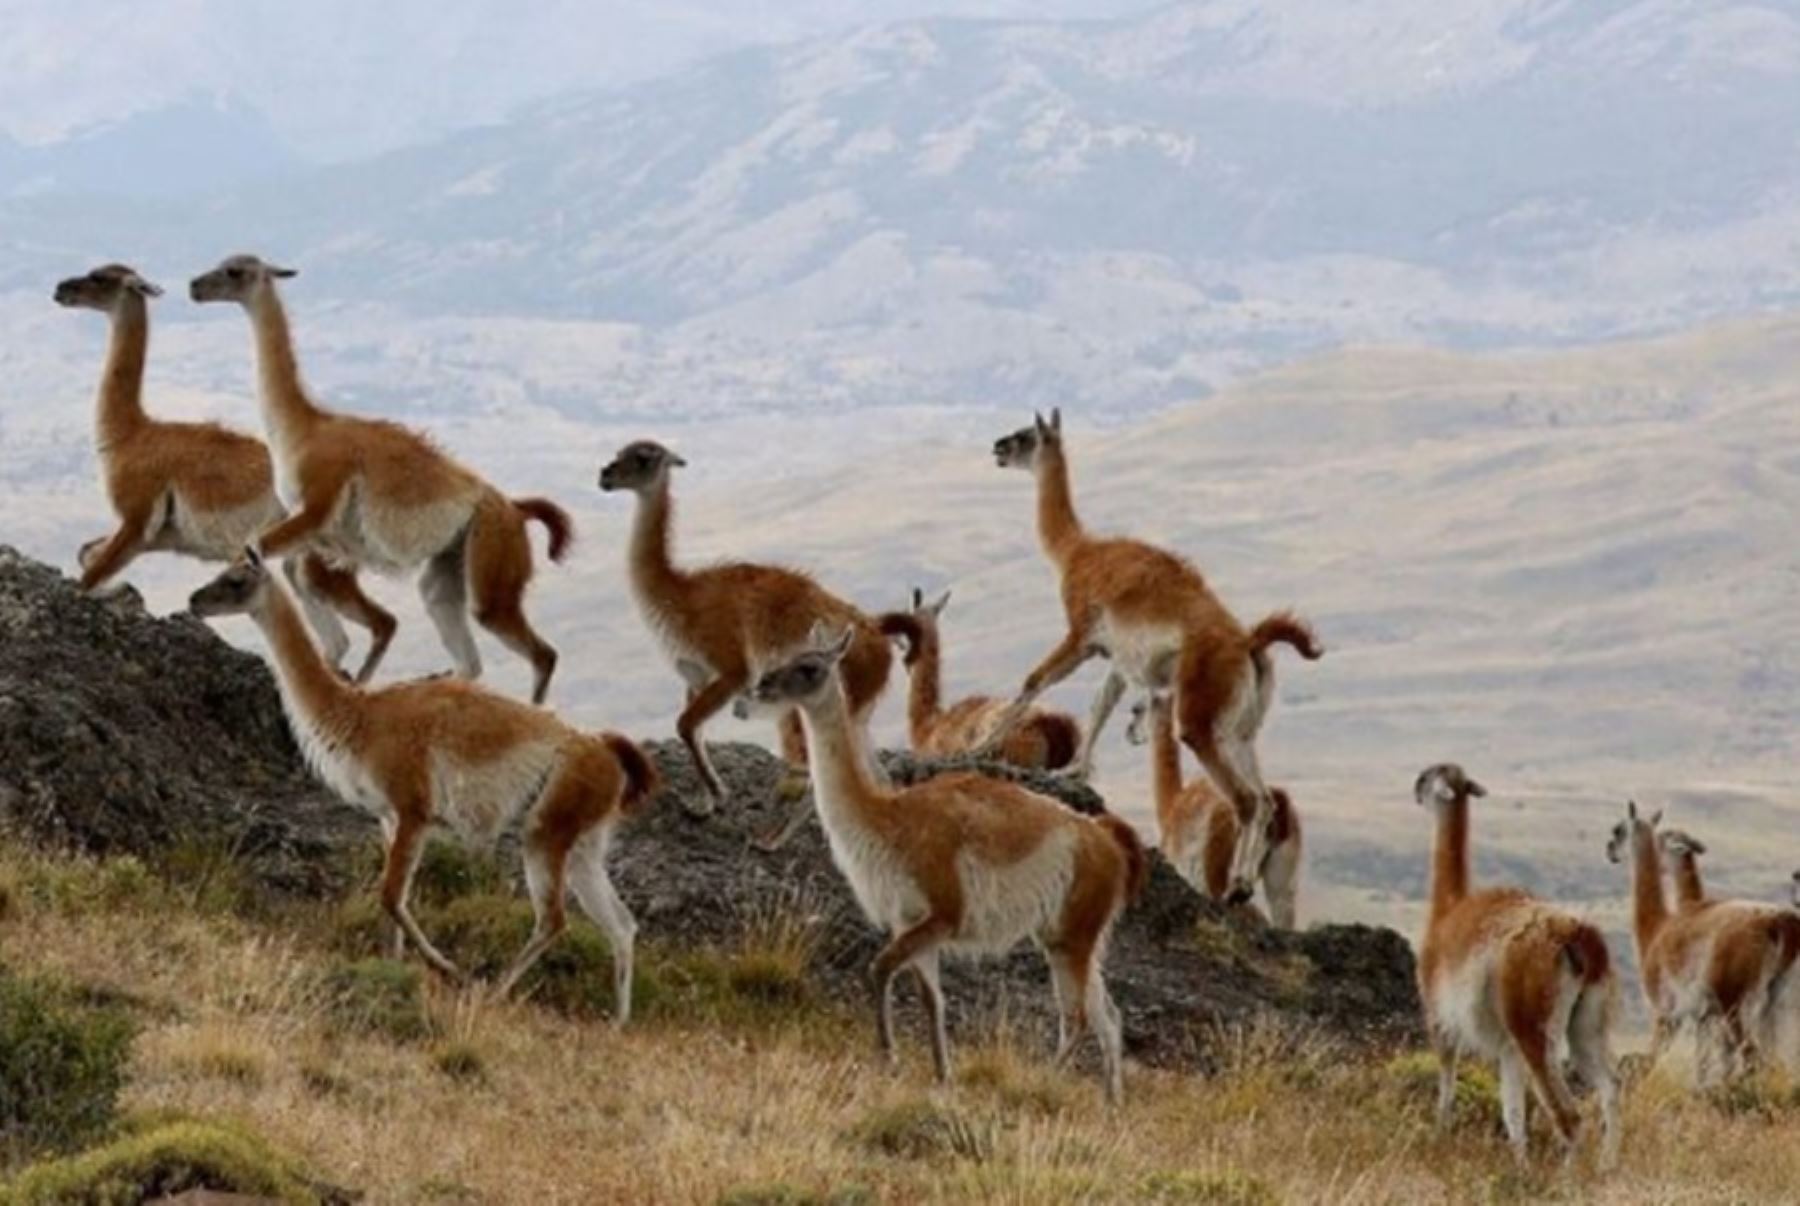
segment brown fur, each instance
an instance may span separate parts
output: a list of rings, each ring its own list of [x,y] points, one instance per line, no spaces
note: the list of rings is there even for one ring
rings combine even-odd
[[[349,497],[388,510],[415,510],[446,503],[469,502],[474,511],[466,528],[417,564],[434,566],[441,559],[467,558],[463,564],[443,566],[449,581],[466,580],[472,617],[533,666],[532,702],[543,702],[556,666],[556,652],[530,627],[522,602],[533,573],[531,548],[524,529],[528,520],[537,520],[548,528],[553,560],[569,545],[573,528],[566,513],[544,499],[510,500],[423,435],[396,423],[336,413],[319,406],[300,379],[288,319],[274,280],[286,270],[273,270],[250,257],[234,257],[190,285],[195,300],[240,300],[252,322],[264,409],[273,442],[290,450],[300,498],[296,512],[261,533],[255,548],[264,557],[278,556],[290,549],[324,545],[340,561],[352,560],[356,550],[332,546],[329,527]],[[255,282],[245,286],[243,277],[226,279],[231,271],[252,273]],[[480,672],[477,664],[463,668],[472,678]]]
[[[494,693],[466,680],[424,678],[366,691],[339,680],[319,655],[286,591],[256,563],[237,563],[192,597],[191,607],[201,615],[249,614],[263,631],[290,703],[303,748],[313,734],[327,734],[351,755],[379,793],[381,806],[391,816],[381,894],[384,908],[433,968],[455,979],[460,973],[422,934],[406,905],[411,879],[426,831],[441,821],[434,785],[443,758],[468,768],[487,768],[523,749],[553,748],[557,759],[547,781],[521,789],[534,793],[531,800],[494,800],[492,813],[463,812],[470,830],[496,836],[515,807],[524,810],[523,841],[527,861],[540,860],[548,879],[533,886],[538,927],[502,980],[502,991],[510,988],[563,929],[566,867],[578,845],[646,802],[661,782],[652,763],[630,740],[616,733],[589,734],[572,729],[550,712]],[[628,972],[630,953],[614,951]]]
[[[1211,781],[1204,776],[1185,781],[1180,763],[1181,747],[1175,738],[1170,699],[1163,694],[1149,700],[1153,795],[1159,831],[1159,843],[1166,858],[1190,883],[1213,899],[1224,901],[1230,886],[1232,859],[1238,844],[1239,824],[1235,809]],[[1289,848],[1297,860],[1303,838],[1298,815],[1286,790],[1271,787],[1274,806],[1269,829],[1269,856]]]
[[[691,570],[676,567],[671,556],[672,494],[668,469],[679,461],[665,450],[646,441],[629,446],[602,475],[603,488],[635,488],[639,495],[628,564],[633,589],[647,620],[685,658],[704,665],[712,678],[692,693],[677,723],[678,733],[693,757],[712,800],[723,799],[725,791],[701,745],[700,727],[750,685],[753,671],[804,645],[815,625],[853,628],[856,637],[840,668],[854,717],[865,722],[886,684],[893,660],[888,641],[875,621],[798,570],[735,561]],[[655,481],[629,486],[612,483],[614,469],[641,447],[668,457]],[[784,740],[784,756],[804,766],[804,748],[795,729]]]
[[[213,423],[155,420],[142,407],[142,391],[149,333],[148,295],[128,283],[139,278],[127,267],[114,264],[58,285],[58,301],[94,309],[108,302],[111,337],[97,397],[96,442],[106,494],[121,525],[111,536],[84,544],[80,554],[82,590],[93,590],[124,570],[142,551],[165,550],[220,561],[253,538],[264,517],[281,515],[269,452],[260,440]],[[397,626],[393,616],[363,593],[354,571],[336,568],[318,556],[307,555],[298,570],[304,585],[339,615],[370,630],[371,644],[356,679],[366,681],[382,658]],[[240,522],[234,532],[221,534],[231,551],[194,548],[185,541],[173,517],[178,506],[211,527],[229,518]]]
[[[1028,463],[1038,483],[1038,538],[1058,572],[1067,629],[1062,641],[1027,676],[1001,735],[1020,719],[1029,703],[1097,653],[1111,656],[1101,642],[1132,632],[1174,633],[1173,664],[1160,672],[1171,681],[1139,684],[1175,689],[1179,736],[1196,755],[1239,812],[1240,840],[1234,859],[1233,897],[1247,899],[1253,890],[1252,869],[1262,865],[1266,851],[1263,838],[1274,806],[1256,763],[1254,742],[1273,689],[1267,647],[1272,642],[1290,643],[1310,658],[1321,653],[1309,630],[1290,613],[1277,613],[1247,632],[1216,597],[1198,570],[1183,558],[1141,541],[1089,536],[1076,516],[1058,414],[1001,440],[994,449],[1001,465]],[[1095,708],[1078,766],[1086,768],[1112,702],[1118,697],[1110,680]]]
[[[751,691],[759,704],[803,708],[816,794],[835,857],[865,907],[888,898],[858,877],[870,874],[902,877],[923,904],[923,916],[895,931],[874,964],[882,1048],[892,1053],[891,989],[895,977],[908,966],[918,969],[932,1022],[934,1053],[941,1081],[950,1077],[937,959],[940,947],[961,941],[992,950],[1025,935],[985,929],[1002,924],[993,913],[972,913],[962,877],[971,865],[981,865],[989,878],[1005,884],[1011,876],[1045,874],[1029,863],[1053,840],[1068,839],[1073,857],[1059,906],[1034,935],[1051,963],[1063,1010],[1059,1059],[1067,1056],[1079,1032],[1091,1023],[1102,1040],[1110,1095],[1120,1092],[1117,1011],[1098,976],[1107,936],[1116,917],[1143,884],[1148,864],[1135,831],[1116,816],[1088,817],[1013,783],[970,772],[948,773],[896,791],[875,782],[838,666],[854,635],[847,630],[824,648],[814,648],[762,675]],[[883,852],[874,860],[857,853],[871,848]],[[1089,1006],[1097,1002],[1106,1015],[1095,1019]],[[892,915],[872,919],[894,927]]]
[[[917,753],[942,757],[972,753],[981,748],[1007,711],[1006,701],[987,695],[967,696],[946,707],[941,704],[942,644],[937,611],[915,591],[914,609],[909,613],[887,613],[876,619],[881,632],[904,642],[903,661],[909,672],[908,721],[911,746]],[[1033,707],[999,743],[992,756],[1011,765],[1052,770],[1067,766],[1075,758],[1081,733],[1075,719],[1065,713]]]
[[[1605,1099],[1610,1117],[1616,1110],[1616,1086],[1604,1036],[1599,1051],[1576,1050],[1577,1015],[1588,1007],[1582,999],[1593,993],[1603,1037],[1608,1026],[1614,982],[1609,952],[1598,929],[1511,887],[1470,891],[1468,871],[1468,816],[1471,797],[1486,794],[1455,766],[1428,768],[1415,789],[1420,802],[1437,812],[1430,910],[1417,972],[1428,1028],[1439,1055],[1447,1087],[1451,1082],[1460,1030],[1454,1021],[1469,1006],[1453,992],[1481,992],[1500,1022],[1505,1042],[1517,1056],[1565,1145],[1574,1145],[1581,1119],[1557,1061],[1560,1035],[1553,1033],[1566,974],[1573,977],[1576,996],[1569,1017],[1572,1058],[1593,1060],[1606,1080]],[[1470,960],[1488,958],[1487,976],[1472,986],[1456,975]],[[1526,1139],[1522,1131],[1512,1135],[1516,1152],[1523,1157]],[[1445,1095],[1439,1102],[1442,1121],[1453,1098]]]

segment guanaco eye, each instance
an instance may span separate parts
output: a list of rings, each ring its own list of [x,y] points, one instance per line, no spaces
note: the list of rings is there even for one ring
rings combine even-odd
[[[234,267],[227,269],[226,274],[230,280],[242,280],[245,275],[245,271],[239,267]]]

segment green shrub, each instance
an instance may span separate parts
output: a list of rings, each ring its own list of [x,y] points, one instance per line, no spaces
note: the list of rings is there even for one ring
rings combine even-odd
[[[866,1150],[898,1158],[916,1160],[950,1157],[983,1162],[992,1155],[994,1140],[993,1128],[952,1110],[924,1101],[912,1101],[874,1111],[854,1126],[850,1133],[851,1139]]]
[[[334,1028],[341,1032],[379,1035],[398,1042],[413,1042],[432,1036],[435,1028],[425,1006],[421,969],[415,966],[389,960],[367,959],[336,966],[326,974],[324,990],[328,1016]]]
[[[1188,1206],[1278,1206],[1279,1198],[1266,1184],[1255,1178],[1237,1172],[1205,1173],[1190,1171],[1158,1171],[1148,1175],[1140,1183],[1134,1200],[1149,1203]]]
[[[486,1079],[486,1061],[479,1051],[471,1044],[459,1042],[445,1045],[433,1055],[433,1065],[445,1076],[455,1081],[472,1084],[484,1083]]]
[[[318,1203],[322,1196],[309,1186],[301,1168],[250,1132],[234,1126],[193,1121],[167,1123],[80,1154],[25,1168],[10,1186],[5,1201],[23,1206],[122,1206],[201,1189],[274,1198],[288,1203]]]
[[[0,1155],[15,1158],[50,1151],[72,1150],[104,1133],[115,1122],[117,1097],[123,1082],[135,1027],[122,1010],[81,1004],[71,990],[39,981],[22,979],[0,970]]]
[[[513,895],[513,878],[496,852],[474,850],[455,840],[435,837],[427,843],[412,881],[415,902],[422,906],[442,905],[461,898],[478,895],[509,897]]]
[[[1454,1120],[1457,1125],[1476,1125],[1489,1129],[1499,1126],[1501,1114],[1498,1083],[1488,1066],[1464,1059],[1458,1063]],[[1383,1070],[1387,1088],[1400,1104],[1435,1111],[1438,1091],[1439,1061],[1431,1052],[1414,1052],[1391,1059]]]

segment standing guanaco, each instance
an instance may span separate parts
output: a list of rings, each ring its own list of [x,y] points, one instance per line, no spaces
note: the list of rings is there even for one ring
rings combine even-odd
[[[616,1024],[629,1019],[635,922],[611,883],[605,864],[613,833],[620,819],[647,804],[660,788],[656,767],[634,743],[619,734],[578,732],[549,712],[464,681],[434,677],[365,690],[339,680],[316,651],[291,601],[254,552],[248,552],[190,598],[191,611],[205,618],[247,613],[265,636],[290,726],[311,769],[333,791],[377,816],[387,844],[380,896],[385,910],[433,969],[453,980],[461,973],[423,934],[408,907],[409,889],[428,828],[442,825],[468,844],[492,845],[507,826],[520,817],[523,866],[536,920],[532,934],[498,984],[500,994],[508,993],[566,926],[565,895],[571,888],[584,912],[607,934],[614,960]]]
[[[1128,685],[1174,693],[1179,736],[1232,801],[1240,822],[1228,899],[1235,904],[1249,900],[1265,858],[1274,802],[1258,763],[1255,740],[1274,695],[1273,644],[1286,643],[1310,661],[1323,655],[1309,628],[1290,613],[1275,613],[1247,632],[1214,595],[1198,571],[1184,559],[1141,541],[1089,536],[1076,515],[1058,410],[995,442],[994,453],[998,466],[1033,472],[1038,487],[1037,524],[1041,547],[1058,572],[1067,630],[1061,641],[1030,674],[988,744],[996,748],[1038,696],[1097,655],[1107,658],[1112,666],[1093,704],[1075,774],[1085,777],[1091,768],[1094,744]]]
[[[968,753],[980,747],[1007,707],[1005,701],[989,695],[969,695],[946,707],[942,701],[942,644],[939,621],[951,598],[948,591],[927,604],[921,590],[914,588],[910,611],[880,616],[882,630],[903,643],[903,663],[909,672],[908,719],[910,743],[918,753],[942,757]],[[999,760],[1022,767],[1056,770],[1073,761],[1080,741],[1080,729],[1074,718],[1063,712],[1033,707],[996,750]]]
[[[537,521],[548,530],[550,560],[562,561],[574,532],[567,512],[545,498],[509,498],[420,435],[398,424],[341,414],[318,406],[299,377],[289,324],[276,282],[297,275],[249,255],[236,255],[191,281],[190,294],[195,302],[235,302],[248,313],[255,338],[261,407],[275,462],[279,491],[296,509],[250,542],[259,556],[273,557],[294,549],[314,548],[343,563],[395,574],[423,567],[419,585],[430,616],[461,677],[479,678],[482,662],[468,625],[469,614],[533,667],[532,701],[543,702],[557,661],[556,651],[535,632],[524,615],[523,600],[534,569],[526,522]]]
[[[1234,807],[1204,775],[1184,783],[1180,762],[1181,747],[1175,738],[1171,700],[1167,693],[1156,693],[1134,704],[1126,737],[1131,744],[1151,746],[1153,791],[1161,851],[1174,869],[1196,889],[1221,902],[1228,894],[1232,856],[1237,846],[1238,822]],[[1270,922],[1282,929],[1295,929],[1297,917],[1297,893],[1303,842],[1300,819],[1286,790],[1270,787],[1274,803],[1267,855],[1259,876],[1268,902]]]
[[[151,418],[142,405],[149,330],[149,302],[163,291],[125,264],[108,264],[58,283],[53,297],[60,306],[98,311],[109,316],[111,335],[97,398],[96,441],[104,488],[120,523],[112,535],[87,542],[78,552],[83,590],[94,590],[122,571],[143,551],[169,551],[208,561],[230,561],[256,533],[285,515],[276,494],[270,457],[261,441],[212,423],[173,422]],[[285,567],[333,666],[339,664],[350,647],[338,614],[369,629],[371,640],[356,681],[367,681],[383,657],[397,627],[392,615],[364,595],[353,570],[335,567],[311,554]]]
[[[1455,764],[1437,764],[1422,772],[1414,784],[1415,801],[1437,815],[1428,922],[1421,946],[1418,973],[1429,1036],[1440,1061],[1438,1121],[1447,1126],[1455,1103],[1456,1060],[1461,1052],[1499,1062],[1503,1120],[1514,1153],[1521,1162],[1527,1157],[1527,1093],[1533,1089],[1571,1155],[1580,1133],[1580,1117],[1561,1068],[1563,1049],[1585,1082],[1597,1091],[1603,1116],[1602,1165],[1615,1164],[1620,1140],[1618,1076],[1610,1039],[1616,989],[1610,954],[1599,930],[1514,888],[1469,888],[1469,804],[1487,791]]]
[[[1057,1062],[1067,1061],[1084,1029],[1091,1028],[1100,1044],[1107,1093],[1116,1102],[1122,1095],[1122,1021],[1101,974],[1107,940],[1116,917],[1141,890],[1147,871],[1146,855],[1133,829],[1117,816],[1087,817],[1021,786],[975,773],[948,773],[896,792],[871,778],[863,726],[851,710],[840,667],[857,638],[849,627],[833,638],[822,627],[812,635],[811,647],[759,676],[748,696],[756,706],[801,709],[817,806],[833,857],[867,916],[891,936],[873,965],[880,1046],[893,1057],[892,991],[895,978],[910,966],[920,979],[930,1020],[935,1068],[940,1082],[951,1078],[939,965],[941,952],[1004,953],[1026,937],[1035,938],[1049,960],[1061,1020]]]

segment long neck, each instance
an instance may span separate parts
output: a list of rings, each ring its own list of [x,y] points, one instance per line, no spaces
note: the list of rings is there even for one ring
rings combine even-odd
[[[1676,903],[1682,907],[1689,907],[1706,902],[1706,895],[1696,855],[1685,851],[1674,856],[1672,871]]]
[[[253,614],[271,649],[283,689],[294,706],[314,724],[353,708],[359,699],[358,693],[341,679],[319,653],[297,609],[281,587],[272,582],[267,586],[263,603]]]
[[[102,450],[120,444],[148,421],[142,406],[142,385],[146,360],[149,323],[147,300],[135,293],[127,293],[112,312],[110,341],[97,399],[97,438]]]
[[[880,807],[892,797],[874,781],[858,727],[852,720],[839,682],[802,707],[801,713],[808,745],[808,761],[821,819],[829,831],[858,821],[869,811]]]
[[[1469,807],[1467,799],[1459,799],[1453,803],[1439,807],[1431,889],[1431,910],[1434,918],[1441,915],[1467,896],[1469,879],[1468,863]]]
[[[935,623],[928,620],[920,625],[919,647],[915,650],[910,672],[908,704],[909,733],[915,749],[925,744],[933,727],[941,716],[941,646]]]
[[[282,302],[273,287],[263,287],[254,295],[249,311],[255,337],[261,401],[265,424],[272,440],[278,443],[291,442],[319,417],[320,411],[307,394],[300,378],[289,325]]]
[[[1640,957],[1647,951],[1667,920],[1668,912],[1663,888],[1661,863],[1654,836],[1649,830],[1639,827],[1633,834],[1632,876],[1634,933]]]
[[[1160,701],[1153,705],[1152,764],[1154,797],[1159,815],[1166,818],[1172,815],[1174,804],[1182,792],[1183,786],[1178,744],[1175,740],[1172,703]]]
[[[672,497],[670,484],[666,476],[651,489],[640,492],[633,526],[629,553],[632,576],[640,589],[654,593],[676,584],[681,576],[674,566],[671,555]]]
[[[1059,444],[1044,446],[1038,457],[1036,471],[1038,491],[1038,530],[1042,547],[1051,560],[1061,564],[1082,536],[1082,528],[1074,509],[1066,457]]]

